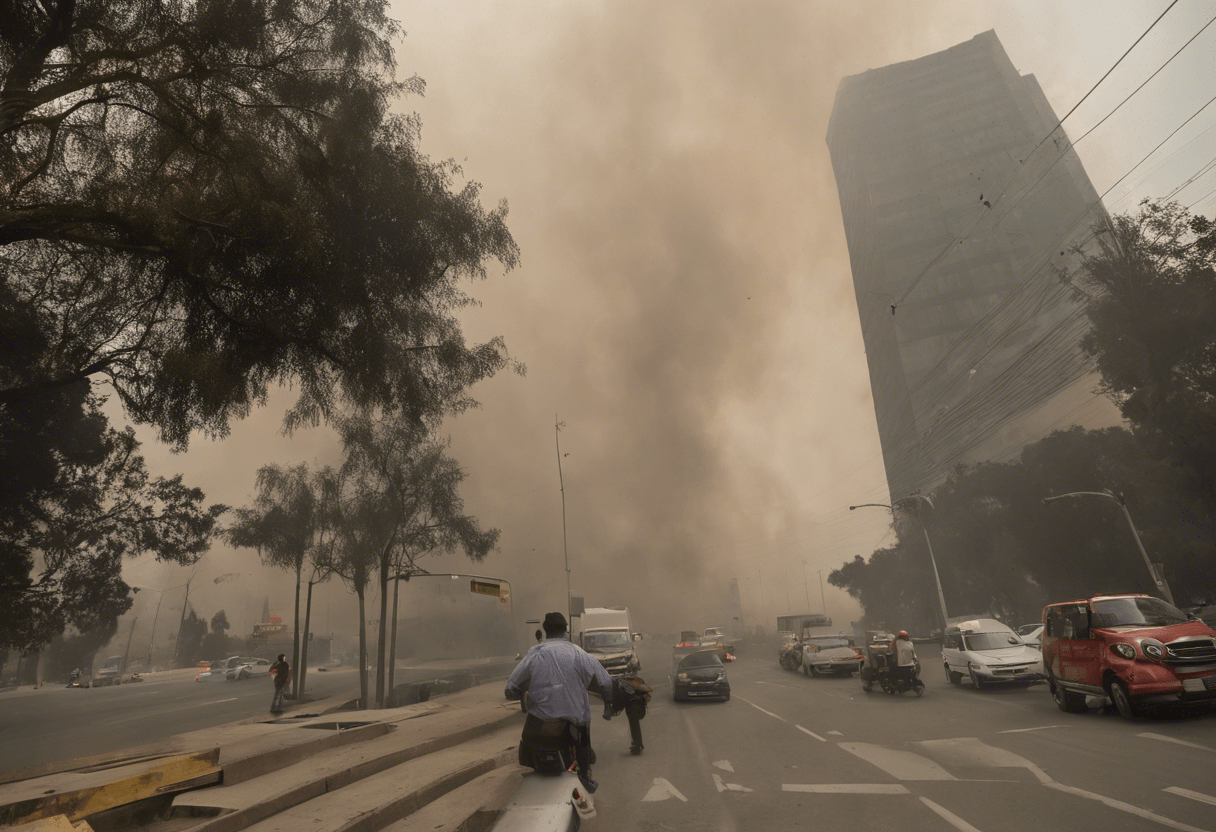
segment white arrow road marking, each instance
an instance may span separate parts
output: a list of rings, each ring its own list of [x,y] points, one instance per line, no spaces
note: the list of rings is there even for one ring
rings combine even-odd
[[[1178,787],[1166,787],[1163,791],[1181,796],[1212,805],[1216,805],[1216,798],[1205,794]]]
[[[968,767],[1023,768],[1031,771],[1042,784],[1054,782],[1052,778],[1030,761],[1008,750],[988,745],[973,737],[942,740],[924,741],[918,744],[933,752],[934,756],[953,765]]]
[[[683,802],[687,802],[687,800],[670,782],[660,776],[653,779],[653,784],[647,793],[642,799],[642,802],[649,802],[664,801],[674,797]]]
[[[728,791],[748,792],[752,792],[752,789],[736,784],[724,783],[720,775],[714,773],[712,776],[718,792]]]
[[[826,739],[811,731],[800,725],[794,726],[799,730],[812,737],[822,742],[827,742]]]
[[[1034,731],[1070,727],[1066,725],[1051,725],[1047,726],[1043,726],[1017,729],[1011,729],[998,732],[999,733],[1017,733]]]
[[[733,773],[734,771],[732,764],[727,760],[721,760],[713,763],[712,765],[720,769]]]
[[[1212,752],[1216,752],[1216,748],[1211,747],[1159,734],[1148,732],[1137,734],[1140,737],[1173,743],[1187,747]]]
[[[977,828],[938,804],[924,797],[920,797],[921,802],[961,832],[981,832]]]
[[[909,794],[908,789],[900,784],[876,784],[847,783],[843,784],[782,784],[782,791],[824,794],[832,793],[847,794]]]
[[[896,779],[910,781],[945,780],[956,780],[956,778],[939,765],[928,758],[909,752],[866,743],[838,743],[839,747],[867,761],[883,770]]]

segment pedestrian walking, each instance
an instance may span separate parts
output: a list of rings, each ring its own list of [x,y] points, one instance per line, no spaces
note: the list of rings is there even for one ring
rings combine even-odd
[[[633,690],[633,695],[626,704],[624,709],[629,723],[632,743],[630,751],[631,755],[640,755],[643,749],[640,721],[646,715],[646,707],[651,697],[652,688],[646,684],[642,678],[637,676],[622,681]]]
[[[291,670],[290,665],[285,659],[285,654],[279,654],[275,663],[271,665],[269,673],[273,676],[274,684],[274,694],[270,710],[272,714],[281,714],[286,690],[291,678]]]

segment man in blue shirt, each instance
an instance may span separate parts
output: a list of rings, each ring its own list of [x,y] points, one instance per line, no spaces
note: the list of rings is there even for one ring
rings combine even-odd
[[[553,723],[565,720],[577,727],[576,758],[581,778],[590,793],[595,791],[595,785],[590,776],[590,705],[587,692],[589,688],[611,697],[612,680],[600,663],[566,638],[567,622],[560,612],[546,614],[543,625],[547,639],[531,648],[508,679],[505,694],[508,700],[523,700],[528,715],[524,728],[524,742],[533,733],[539,732],[542,723]],[[524,755],[521,741],[521,760]]]

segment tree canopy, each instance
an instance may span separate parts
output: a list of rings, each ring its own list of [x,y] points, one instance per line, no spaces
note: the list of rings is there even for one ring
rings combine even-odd
[[[12,404],[86,378],[101,377],[111,383],[133,421],[155,425],[165,440],[184,448],[194,429],[221,435],[281,382],[298,392],[287,426],[322,420],[343,400],[402,411],[419,422],[472,404],[465,389],[510,363],[501,338],[468,346],[453,313],[470,302],[458,281],[484,275],[487,260],[514,267],[519,253],[505,224],[506,204],[484,211],[476,181],[454,187],[462,172],[453,162],[433,162],[418,151],[419,121],[389,111],[402,95],[424,91],[421,79],[395,80],[392,40],[400,34],[381,0],[133,0],[0,0],[0,267],[6,299],[25,326],[48,337],[36,360],[14,364],[0,381],[0,403]]]
[[[1158,451],[1167,454],[1195,476],[1197,486],[1205,491],[1212,510],[1216,508],[1216,270],[1216,231],[1208,218],[1193,215],[1177,203],[1163,204],[1145,200],[1136,213],[1115,215],[1108,227],[1096,229],[1097,250],[1086,255],[1076,281],[1086,291],[1091,328],[1082,341],[1082,348],[1095,359],[1105,392],[1118,404],[1126,420]]]
[[[1071,427],[1026,447],[1017,461],[959,466],[932,494],[935,511],[925,516],[951,616],[991,612],[1020,623],[1037,619],[1045,603],[1107,592],[1155,592],[1119,506],[1103,498],[1081,498],[1044,504],[1043,497],[1113,488],[1124,495],[1151,559],[1163,563],[1179,603],[1210,596],[1214,588],[1210,566],[1216,543],[1203,500],[1191,488],[1187,473],[1173,462],[1155,457],[1131,432],[1118,428],[1088,431]],[[936,619],[936,593],[922,535],[912,520],[896,516],[897,543],[874,552],[868,560],[859,556],[831,573],[828,580],[862,602],[868,618],[886,626],[925,626]]]

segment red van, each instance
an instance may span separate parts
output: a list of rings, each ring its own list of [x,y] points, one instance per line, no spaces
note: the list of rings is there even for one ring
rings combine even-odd
[[[1107,595],[1050,605],[1044,609],[1042,643],[1044,668],[1051,692],[1061,710],[1074,713],[1085,710],[1085,696],[1107,696],[1121,715],[1131,719],[1142,705],[1216,702],[1216,633],[1204,623],[1155,597],[1144,595]]]

